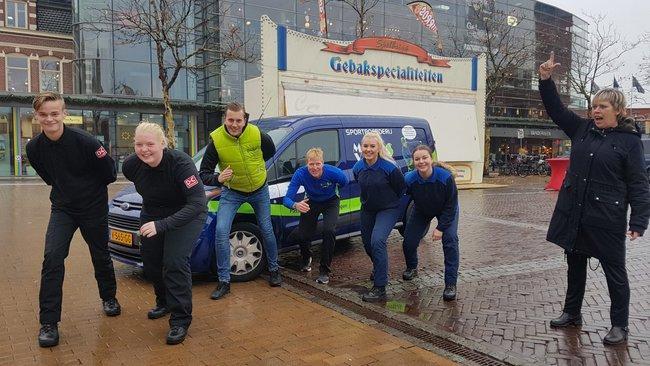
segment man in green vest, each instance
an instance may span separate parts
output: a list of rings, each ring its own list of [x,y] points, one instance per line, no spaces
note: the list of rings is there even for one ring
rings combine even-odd
[[[222,187],[216,225],[216,246],[217,270],[219,283],[211,295],[211,299],[219,299],[230,292],[230,246],[229,235],[236,212],[243,203],[250,203],[258,219],[258,223],[263,236],[270,274],[269,281],[271,286],[280,286],[282,281],[279,271],[277,244],[270,218],[270,200],[266,177],[265,161],[271,159],[275,152],[275,146],[271,138],[256,126],[248,123],[248,116],[243,105],[234,102],[227,105],[224,123],[210,134],[211,141],[207,146],[200,168],[199,175],[205,185]],[[220,173],[214,171],[218,164]]]

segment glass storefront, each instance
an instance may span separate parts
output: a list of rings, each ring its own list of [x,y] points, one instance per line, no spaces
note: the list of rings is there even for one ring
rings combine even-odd
[[[133,152],[133,141],[135,128],[140,121],[145,120],[157,123],[164,126],[163,114],[98,110],[68,109],[68,116],[65,121],[66,125],[84,130],[92,135],[102,142],[116,162],[119,173],[125,157]],[[26,155],[26,144],[41,132],[41,126],[34,118],[33,109],[29,107],[0,107],[0,177],[17,176],[36,176],[35,171],[30,165]],[[196,119],[195,115],[175,113],[175,132],[177,149],[185,152],[190,155],[196,152]]]
[[[12,175],[14,163],[11,152],[11,148],[12,142],[11,138],[12,134],[12,121],[13,121],[11,108],[2,107],[0,110],[0,176],[8,176]]]

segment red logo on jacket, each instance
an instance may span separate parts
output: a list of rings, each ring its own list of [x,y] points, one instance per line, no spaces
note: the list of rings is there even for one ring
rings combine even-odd
[[[102,145],[101,147],[100,145],[99,149],[97,149],[95,153],[98,158],[102,158],[107,155],[107,152]]]
[[[184,181],[185,186],[189,189],[198,184],[198,180],[197,179],[193,174],[186,179]]]

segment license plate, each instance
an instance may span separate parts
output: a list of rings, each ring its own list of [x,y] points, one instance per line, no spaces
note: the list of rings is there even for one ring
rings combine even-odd
[[[117,230],[111,229],[110,234],[111,241],[113,241],[126,246],[132,246],[133,244],[133,237],[132,233]]]

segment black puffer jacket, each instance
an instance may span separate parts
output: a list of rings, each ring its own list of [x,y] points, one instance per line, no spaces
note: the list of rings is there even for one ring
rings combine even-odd
[[[559,245],[567,251],[576,250],[604,261],[621,263],[625,262],[625,234],[628,228],[627,223],[628,206],[632,206],[628,229],[643,234],[647,227],[650,214],[650,192],[645,167],[643,148],[637,126],[632,119],[620,117],[618,127],[602,130],[597,128],[593,120],[581,118],[569,110],[562,104],[553,80],[540,80],[539,88],[546,110],[554,122],[571,138],[572,144],[569,170],[563,183],[550,224],[546,240]],[[576,239],[582,230],[590,231],[594,240],[587,241],[579,240],[576,249]]]

